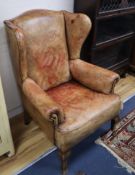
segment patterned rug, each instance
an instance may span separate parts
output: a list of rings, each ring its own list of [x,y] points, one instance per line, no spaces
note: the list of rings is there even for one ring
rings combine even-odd
[[[103,146],[113,154],[117,159],[120,164],[124,167],[126,167],[129,172],[134,172],[135,174],[135,108],[133,111],[129,113],[126,117],[125,116],[117,126],[117,128],[113,133],[110,131],[105,135],[101,138],[95,142]]]

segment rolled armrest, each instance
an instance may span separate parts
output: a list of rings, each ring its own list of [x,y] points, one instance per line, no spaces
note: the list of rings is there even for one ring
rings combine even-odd
[[[79,59],[75,59],[77,60],[71,60],[70,63],[70,67],[73,78],[77,80],[81,83],[89,88],[90,88],[96,91],[101,92],[106,94],[113,93],[115,85],[118,81],[120,77],[119,76],[118,74],[111,71],[97,66],[92,64],[90,64],[86,62]]]
[[[33,79],[28,78],[24,81],[23,86],[23,92],[24,94],[35,108],[37,109],[46,120],[52,121],[57,125],[63,122],[64,122],[64,114],[62,110],[58,104],[43,90],[32,80]]]

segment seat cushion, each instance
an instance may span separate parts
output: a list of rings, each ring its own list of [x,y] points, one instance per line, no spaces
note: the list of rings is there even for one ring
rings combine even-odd
[[[120,107],[120,99],[118,95],[114,95],[114,94],[110,95],[106,95],[101,93],[96,92],[87,88],[83,86],[78,83],[71,81],[72,82],[65,83],[57,87],[52,89],[47,92],[63,109],[65,113],[65,117],[66,119],[64,123],[60,125],[58,129],[60,131],[58,132],[66,133],[77,129],[81,127],[89,122],[93,123],[93,125],[96,125],[96,123],[103,123],[111,118],[112,118],[113,114],[117,112]]]
[[[112,95],[107,95],[93,91],[75,82],[68,82],[57,87],[49,90],[47,93],[62,107],[65,113],[65,122],[60,125],[59,126],[55,131],[55,143],[59,149],[63,149],[66,151],[92,133],[98,128],[100,127],[100,125],[111,119],[117,115],[119,111],[121,106],[121,102],[119,97],[120,96],[111,94]]]

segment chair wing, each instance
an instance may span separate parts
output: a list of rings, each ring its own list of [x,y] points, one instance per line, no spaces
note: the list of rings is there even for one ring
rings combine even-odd
[[[76,13],[71,13],[64,11],[65,20],[66,24],[67,40],[69,51],[69,55],[71,60],[72,59],[80,58],[80,54],[81,48],[83,44],[91,29],[92,25],[90,18],[84,14],[79,13],[75,14]]]

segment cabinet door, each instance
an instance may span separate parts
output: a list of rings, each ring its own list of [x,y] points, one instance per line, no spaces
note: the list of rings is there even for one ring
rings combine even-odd
[[[132,48],[132,53],[130,62],[130,66],[135,72],[135,43],[134,41],[133,50]]]
[[[14,154],[14,148],[13,144],[12,137],[10,129],[9,121],[7,113],[5,101],[3,92],[1,78],[0,79],[0,155],[2,155],[6,153],[9,155],[7,156],[10,156]]]

